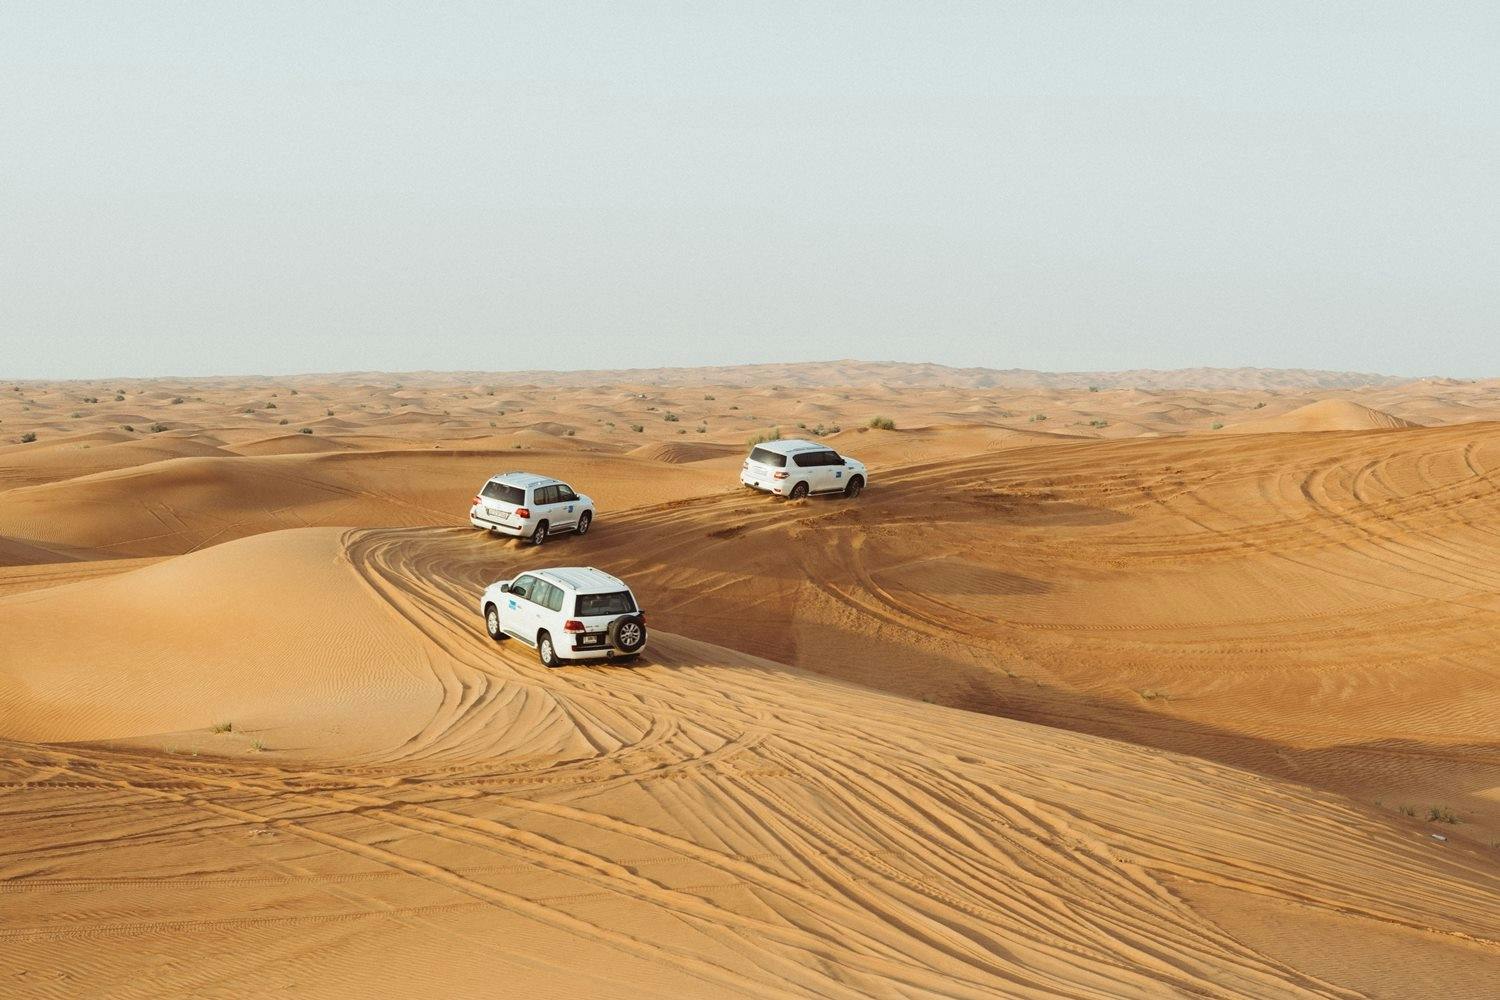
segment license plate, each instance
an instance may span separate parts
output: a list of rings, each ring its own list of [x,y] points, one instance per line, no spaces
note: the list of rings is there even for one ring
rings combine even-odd
[[[585,646],[597,646],[601,644],[604,637],[596,634],[582,636],[580,640],[580,645]]]

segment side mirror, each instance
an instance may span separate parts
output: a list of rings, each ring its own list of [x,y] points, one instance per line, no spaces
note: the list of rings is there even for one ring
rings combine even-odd
[[[503,583],[500,587],[500,593],[511,593],[511,585],[508,581],[507,583]]]

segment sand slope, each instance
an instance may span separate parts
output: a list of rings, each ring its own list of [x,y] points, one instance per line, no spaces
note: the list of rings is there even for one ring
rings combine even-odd
[[[1181,900],[1191,890],[1278,902],[1285,927],[1333,922],[1357,945],[1366,933],[1414,937],[1423,960],[1476,978],[1492,959],[1500,922],[1490,863],[1456,846],[1436,852],[1425,837],[1337,799],[1214,764],[862,691],[710,645],[659,633],[651,667],[545,671],[528,652],[484,638],[467,601],[479,581],[501,570],[473,535],[420,529],[342,537],[328,531],[276,533],[121,575],[97,586],[54,588],[9,609],[3,620],[57,621],[106,587],[148,605],[163,588],[240,575],[257,602],[240,620],[247,691],[222,690],[223,670],[186,671],[187,650],[158,643],[137,702],[101,704],[89,687],[56,686],[41,700],[54,713],[7,737],[68,737],[83,718],[96,735],[198,724],[196,738],[230,758],[6,741],[6,788],[24,791],[25,811],[7,813],[8,837],[27,846],[4,857],[0,972],[15,988],[63,966],[75,991],[114,981],[150,996],[213,985],[231,994],[290,989],[303,996],[480,994],[496,981],[542,988],[566,976],[569,994],[701,996],[1058,996],[1356,997],[1356,992],[1248,946]],[[308,733],[346,731],[356,708],[378,721],[333,762],[300,761]],[[207,733],[208,722],[257,685],[267,704],[245,707],[269,749],[247,753],[241,732]],[[63,647],[33,657],[24,685],[78,657]],[[350,671],[375,645],[400,682]],[[95,828],[88,853],[70,852],[80,814]],[[350,626],[330,651],[326,631],[333,608]],[[181,702],[150,709],[146,695],[170,692]],[[417,733],[379,720],[428,718]],[[209,972],[189,953],[226,955]]]

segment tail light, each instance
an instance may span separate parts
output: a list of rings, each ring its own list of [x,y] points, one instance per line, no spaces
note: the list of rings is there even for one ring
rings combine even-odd
[[[517,508],[514,513],[518,517],[522,519],[529,519],[530,515],[529,509],[525,508]]]
[[[784,470],[773,472],[773,478],[780,480],[789,478],[789,473]]]
[[[483,499],[481,495],[476,495],[473,499],[473,506],[478,506],[482,505]]]
[[[585,631],[585,626],[581,621],[575,620],[567,620],[564,624],[563,629],[564,633],[573,634],[581,633]]]

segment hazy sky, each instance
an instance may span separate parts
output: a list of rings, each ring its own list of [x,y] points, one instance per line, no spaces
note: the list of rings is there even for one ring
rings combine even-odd
[[[1179,3],[535,3],[27,3],[3,0],[0,28],[0,377],[237,373],[385,369],[626,367],[855,357],[1046,369],[1260,365],[1500,376],[1500,4],[1183,1]]]

